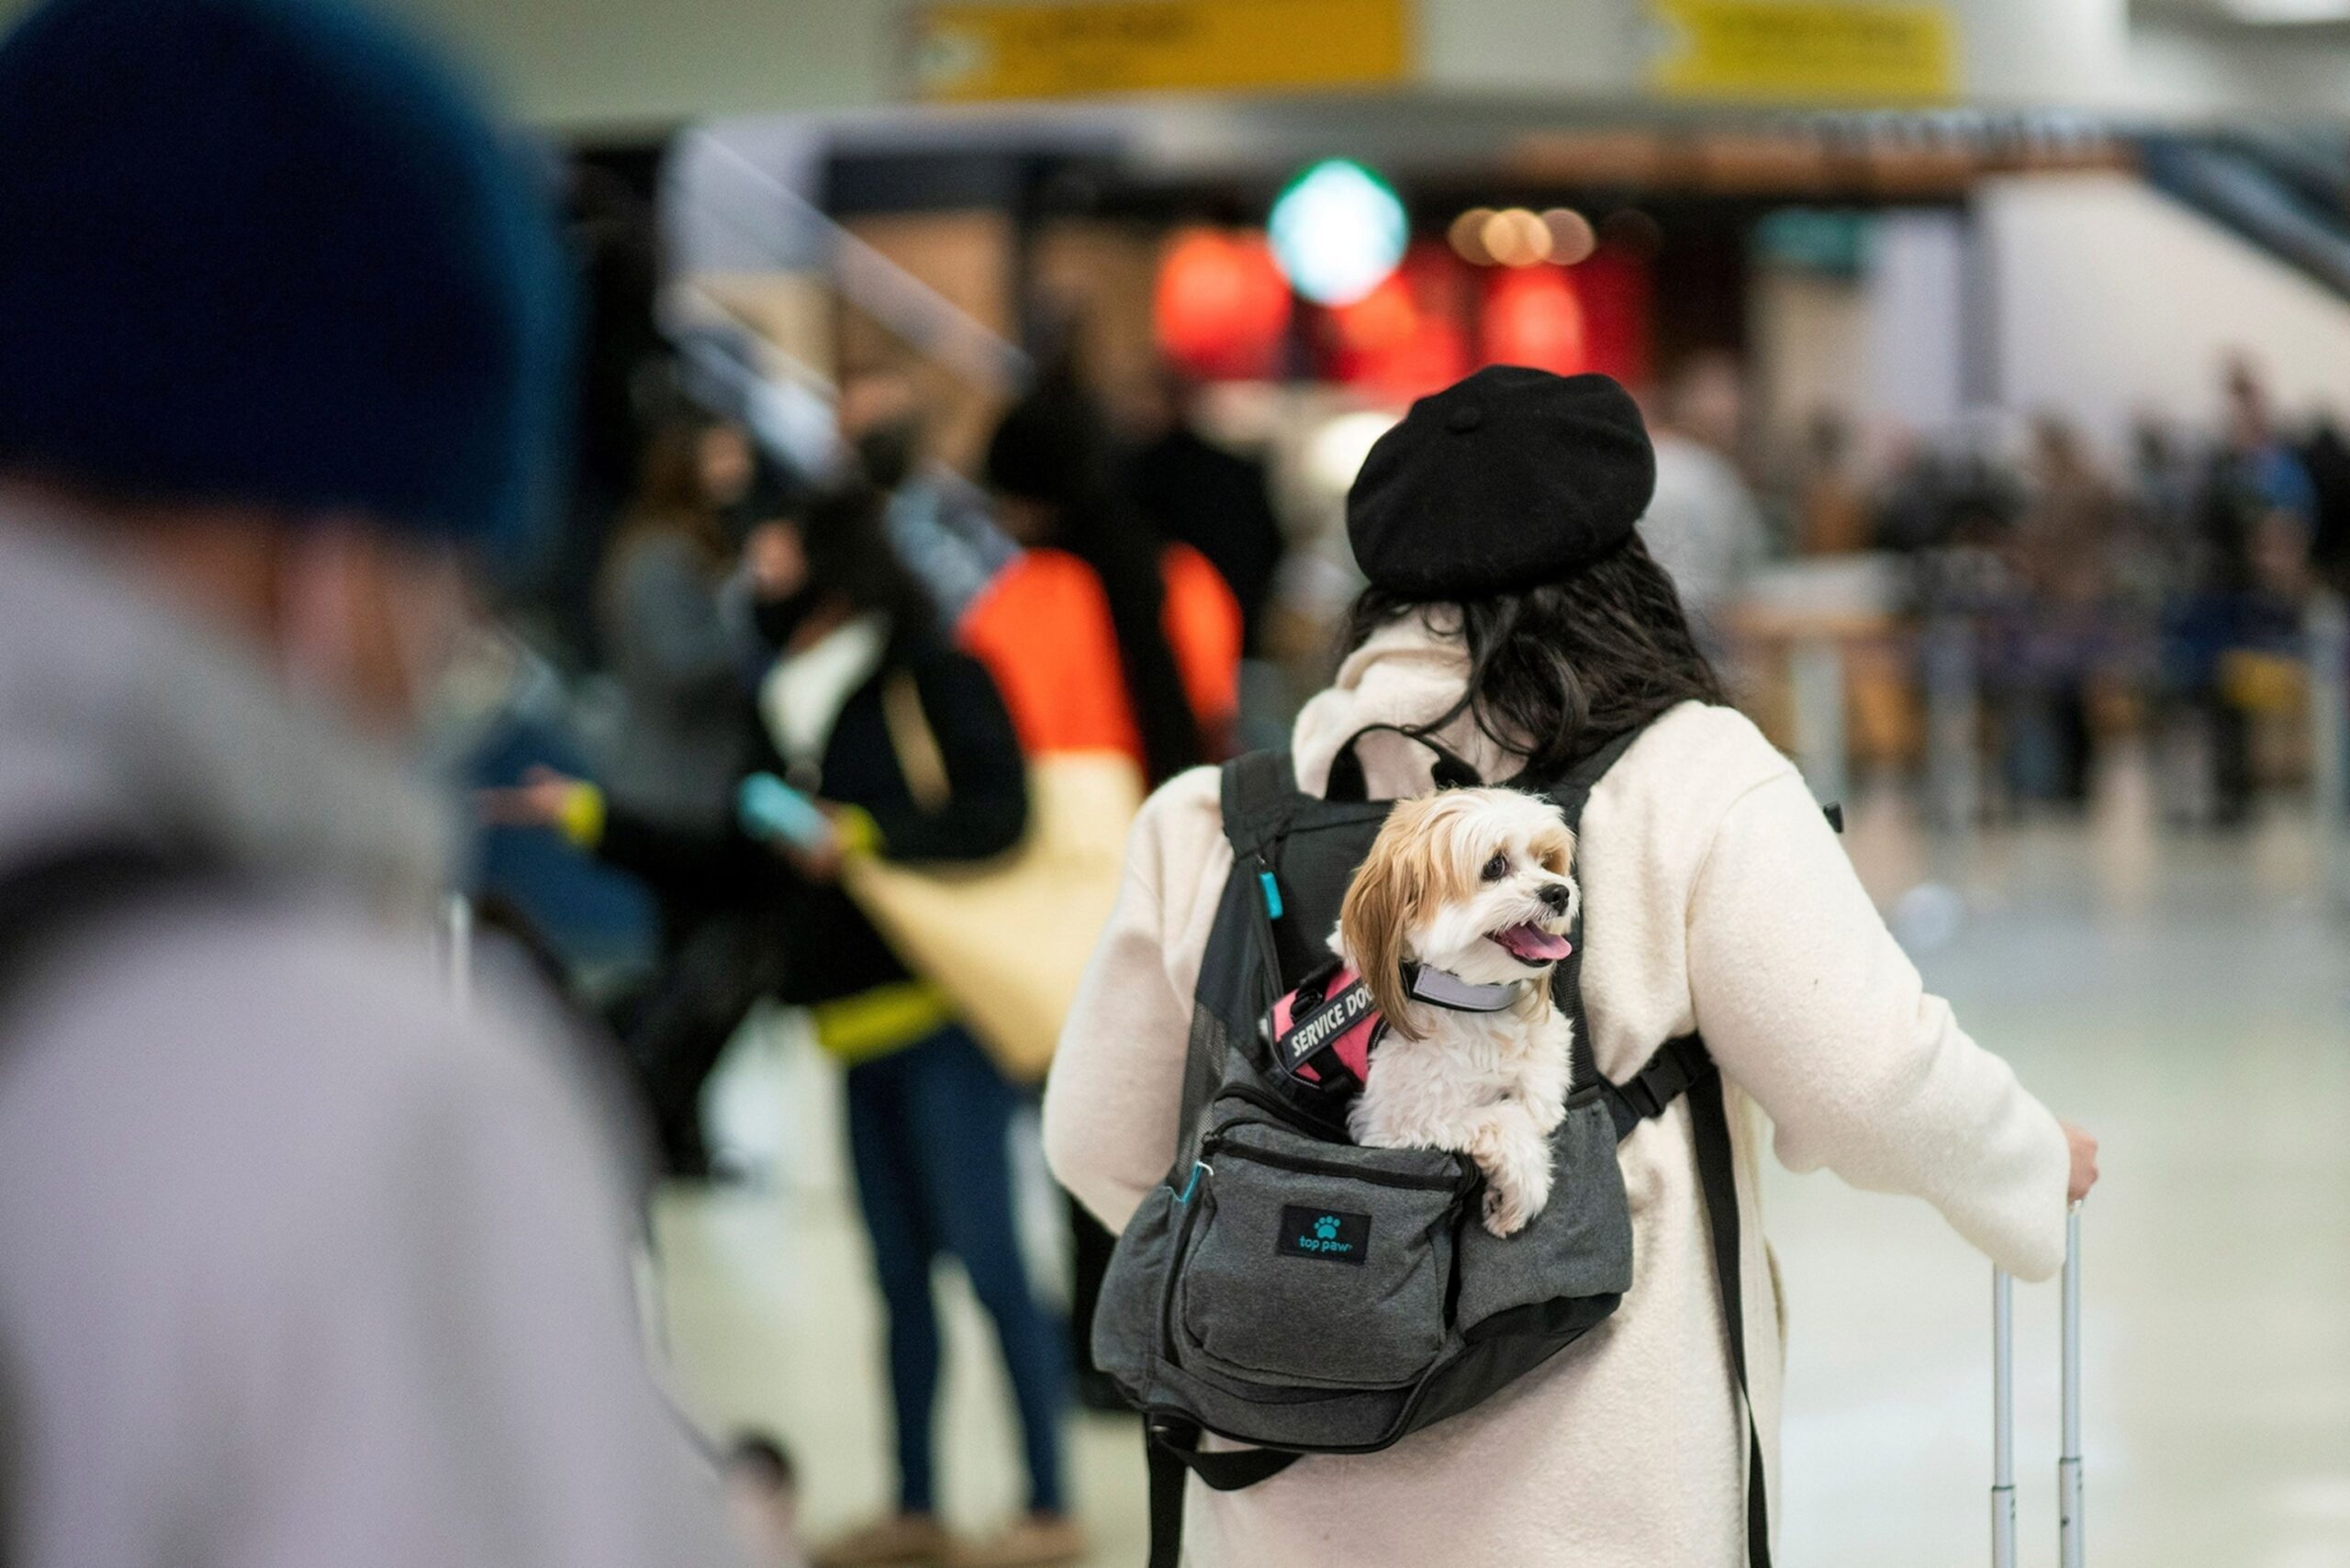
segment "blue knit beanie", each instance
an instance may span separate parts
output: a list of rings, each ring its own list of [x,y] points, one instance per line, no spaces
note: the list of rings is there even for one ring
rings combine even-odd
[[[565,436],[571,297],[547,193],[464,85],[430,54],[380,20],[318,0],[49,0],[0,45],[0,466],[133,499],[258,504],[292,512],[349,510],[404,532],[507,549],[520,543],[550,500]]]

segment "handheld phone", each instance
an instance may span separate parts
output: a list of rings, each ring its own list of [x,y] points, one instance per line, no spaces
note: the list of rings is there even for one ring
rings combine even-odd
[[[828,846],[836,835],[834,824],[808,796],[770,773],[760,772],[744,778],[737,792],[737,818],[744,832],[755,838],[783,841],[803,849],[817,850]]]

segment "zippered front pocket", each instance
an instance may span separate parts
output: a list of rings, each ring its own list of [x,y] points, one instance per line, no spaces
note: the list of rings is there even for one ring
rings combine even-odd
[[[1366,1149],[1326,1143],[1270,1121],[1242,1120],[1222,1126],[1203,1146],[1203,1174],[1182,1250],[1170,1324],[1183,1364],[1251,1381],[1342,1390],[1406,1387],[1431,1366],[1446,1346],[1455,1210],[1474,1179],[1455,1156],[1428,1149]]]

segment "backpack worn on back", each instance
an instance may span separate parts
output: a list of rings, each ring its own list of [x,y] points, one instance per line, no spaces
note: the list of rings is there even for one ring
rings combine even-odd
[[[1152,1568],[1176,1568],[1185,1473],[1221,1491],[1264,1481],[1304,1454],[1369,1453],[1478,1404],[1557,1354],[1613,1313],[1633,1280],[1631,1229],[1617,1144],[1687,1092],[1734,1376],[1743,1401],[1746,1383],[1734,1175],[1721,1080],[1695,1036],[1666,1043],[1630,1081],[1615,1085],[1597,1074],[1580,990],[1581,917],[1552,978],[1556,1002],[1573,1025],[1572,1092],[1554,1137],[1555,1180],[1550,1202],[1526,1228],[1502,1240],[1479,1223],[1479,1170],[1467,1157],[1433,1149],[1360,1148],[1272,1061],[1260,1025],[1276,1000],[1328,960],[1326,943],[1350,882],[1393,802],[1367,801],[1352,740],[1334,760],[1326,799],[1300,792],[1287,752],[1254,753],[1225,767],[1223,822],[1236,858],[1203,955],[1188,1049],[1176,1162],[1119,1237],[1096,1312],[1093,1357],[1145,1417],[1150,1465]],[[1637,737],[1620,736],[1544,791],[1577,830],[1593,788]],[[1749,1408],[1748,1557],[1752,1568],[1769,1568],[1762,1453]],[[1476,785],[1472,769],[1438,749],[1439,787]],[[1253,1446],[1238,1451],[1202,1451],[1203,1430]]]

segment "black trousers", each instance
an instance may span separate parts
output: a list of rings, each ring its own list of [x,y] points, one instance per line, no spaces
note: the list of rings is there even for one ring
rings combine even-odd
[[[728,911],[702,917],[681,930],[654,983],[618,1025],[645,1100],[665,1169],[670,1175],[706,1175],[710,1163],[699,1115],[701,1091],[720,1057],[753,1005],[781,982],[785,935],[776,915]]]

